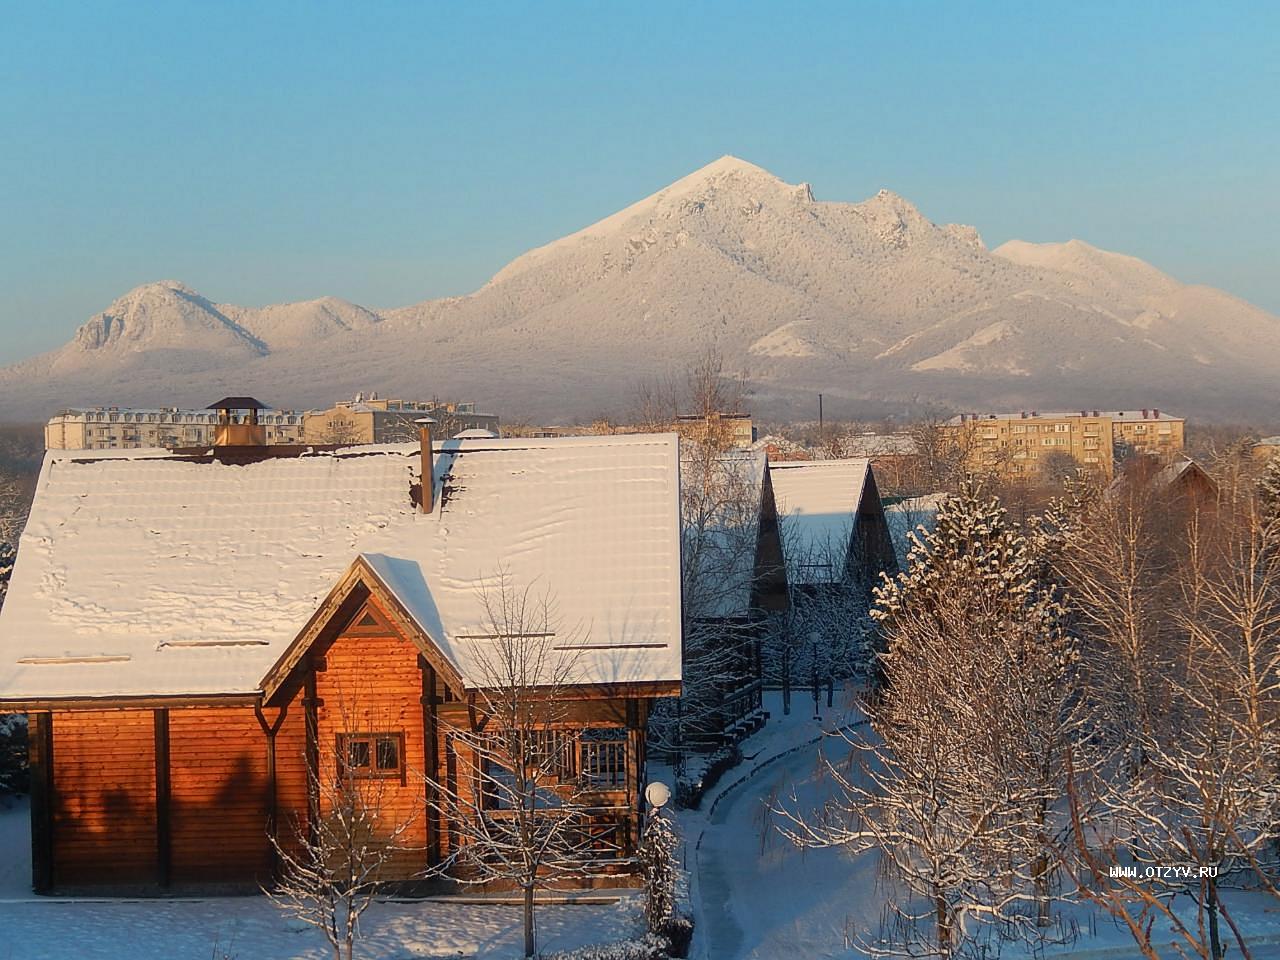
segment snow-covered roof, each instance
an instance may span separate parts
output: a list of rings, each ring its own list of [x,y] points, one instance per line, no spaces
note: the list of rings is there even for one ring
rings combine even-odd
[[[789,581],[794,584],[831,582],[842,577],[853,535],[855,516],[861,504],[871,463],[866,457],[818,461],[792,461],[770,464],[770,475],[783,534],[783,547]]]
[[[666,434],[542,439],[465,439],[438,443],[435,472],[440,495],[431,515],[419,512],[409,498],[422,461],[417,444],[373,445],[233,465],[159,450],[52,451],[47,455],[0,621],[0,700],[195,694],[252,693],[352,563],[361,555],[469,683],[475,679],[465,637],[483,633],[482,589],[495,586],[503,570],[515,587],[552,600],[557,634],[584,647],[575,662],[576,679],[583,683],[673,681],[680,678],[680,562],[677,436]]]

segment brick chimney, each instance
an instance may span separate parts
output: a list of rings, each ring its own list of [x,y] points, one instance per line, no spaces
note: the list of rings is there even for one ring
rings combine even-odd
[[[1148,419],[1149,412],[1148,408],[1143,408],[1141,412],[1142,412],[1142,416],[1143,420]]]
[[[1153,419],[1160,419],[1160,411],[1157,407],[1152,410],[1152,415]]]
[[[431,428],[438,422],[429,417],[422,417],[413,421],[419,426],[420,454],[421,459],[420,466],[421,490],[420,501],[421,511],[426,514],[430,514],[434,508],[435,499],[434,458]]]

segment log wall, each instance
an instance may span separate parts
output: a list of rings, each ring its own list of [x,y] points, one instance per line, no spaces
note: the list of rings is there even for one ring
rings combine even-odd
[[[59,886],[103,883],[148,885],[158,882],[154,716],[151,710],[91,711],[58,713],[52,716],[53,765],[53,880]]]
[[[169,711],[171,875],[174,884],[268,882],[272,859],[267,834],[270,789],[268,774],[267,739],[251,708],[188,708]]]

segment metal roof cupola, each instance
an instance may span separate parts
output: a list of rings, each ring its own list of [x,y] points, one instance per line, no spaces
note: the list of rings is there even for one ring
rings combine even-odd
[[[213,447],[266,447],[266,427],[259,423],[258,411],[269,408],[255,398],[244,396],[229,396],[210,404],[209,409],[216,410],[218,415]]]

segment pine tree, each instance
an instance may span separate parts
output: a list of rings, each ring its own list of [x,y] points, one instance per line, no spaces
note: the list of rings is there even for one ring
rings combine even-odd
[[[867,706],[872,732],[853,741],[862,764],[827,763],[824,770],[837,787],[837,798],[817,813],[784,809],[785,833],[800,846],[845,846],[878,851],[897,885],[888,902],[888,922],[878,941],[867,945],[873,952],[951,957],[995,932],[1038,940],[1049,917],[1054,863],[1048,838],[1065,827],[1052,821],[1063,788],[1062,747],[1072,733],[1071,668],[1076,656],[1073,642],[1061,627],[1061,610],[1053,588],[1039,578],[1042,560],[1028,539],[1011,527],[999,502],[970,481],[941,507],[933,530],[913,535],[905,572],[878,588],[873,613],[885,633],[884,692]],[[927,925],[919,910],[922,902],[929,905]]]

